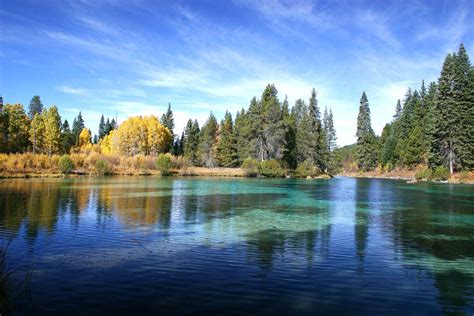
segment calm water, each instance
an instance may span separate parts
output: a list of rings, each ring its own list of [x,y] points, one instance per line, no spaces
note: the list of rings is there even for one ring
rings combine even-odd
[[[411,314],[474,313],[474,186],[425,184],[408,185],[401,181],[341,178],[328,180],[208,179],[197,178],[112,177],[108,178],[7,180],[0,180],[0,238],[12,240],[9,251],[10,264],[18,269],[16,275],[26,270],[33,270],[30,286],[34,310],[41,314],[98,314],[135,315],[139,312],[159,314],[304,314],[327,313]]]

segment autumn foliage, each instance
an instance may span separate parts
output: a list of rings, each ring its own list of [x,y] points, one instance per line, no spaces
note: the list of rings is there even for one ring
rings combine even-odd
[[[123,154],[128,156],[143,155],[156,155],[165,151],[172,138],[170,131],[160,123],[159,119],[154,115],[144,117],[140,116],[131,117],[122,123],[117,130],[113,130],[100,141],[101,152],[105,154]]]

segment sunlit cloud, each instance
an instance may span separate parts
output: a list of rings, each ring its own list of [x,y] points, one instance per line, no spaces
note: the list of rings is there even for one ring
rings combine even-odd
[[[80,88],[76,88],[68,86],[60,86],[56,88],[59,91],[67,94],[78,95],[87,95],[88,93],[88,91],[84,89]]]

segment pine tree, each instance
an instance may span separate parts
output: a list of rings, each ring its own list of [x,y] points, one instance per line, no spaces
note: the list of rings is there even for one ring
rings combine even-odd
[[[175,126],[174,122],[173,113],[171,109],[171,105],[169,102],[168,107],[166,113],[163,114],[160,121],[161,121],[161,125],[162,124],[171,132],[173,132]]]
[[[361,170],[367,171],[375,168],[377,164],[377,160],[378,154],[376,137],[371,125],[370,111],[369,104],[366,94],[363,92],[360,102],[359,112],[357,122],[357,147],[356,158],[358,166]]]
[[[457,54],[448,54],[444,62],[440,77],[438,81],[438,88],[436,98],[433,107],[430,112],[430,126],[429,130],[430,150],[429,160],[431,166],[441,165],[448,166],[451,174],[456,170],[461,170],[468,167],[471,163],[472,157],[472,151],[471,147],[472,141],[472,120],[470,116],[472,105],[468,100],[469,88],[469,75],[471,68],[468,56],[462,43]]]
[[[380,139],[381,155],[379,159],[383,166],[394,165],[396,160],[395,157],[395,149],[397,142],[394,134],[395,124],[394,122],[385,125],[382,132]]]
[[[98,139],[103,139],[107,134],[107,132],[105,122],[104,115],[101,115],[100,122],[99,121],[98,135]]]
[[[336,144],[337,139],[336,132],[334,126],[333,118],[333,114],[331,109],[330,109],[328,114],[327,107],[326,107],[324,112],[323,119],[323,123],[324,131],[326,136],[327,144],[327,149],[325,149],[329,152],[332,152],[337,146],[337,142]]]
[[[238,161],[237,160],[236,142],[234,136],[234,132],[232,116],[230,112],[226,111],[224,119],[221,123],[220,128],[220,134],[219,141],[217,147],[217,159],[220,166],[227,167],[233,167],[237,166]]]
[[[309,101],[309,114],[312,130],[312,134],[314,135],[312,139],[312,150],[310,158],[313,163],[321,170],[326,170],[327,168],[328,157],[327,144],[327,138],[325,133],[323,127],[321,119],[321,113],[318,106],[317,95],[315,90],[313,87]]]
[[[169,102],[167,112],[163,114],[160,121],[161,121],[161,125],[162,123],[170,132],[172,136],[173,134],[173,138],[168,146],[167,151],[171,150],[172,147],[174,142],[174,129],[175,125],[174,120],[173,113],[171,109],[171,105]]]
[[[465,148],[464,148],[463,152],[465,168],[469,170],[474,170],[474,67],[471,67],[468,76],[468,82],[464,91],[463,92],[463,102],[461,110],[464,111],[465,115],[462,125],[463,131],[463,140]]]
[[[184,147],[184,155],[187,160],[193,165],[198,165],[198,156],[199,136],[200,132],[199,123],[195,119],[193,123],[193,120],[189,119],[185,128],[184,132],[185,136]]]
[[[110,127],[109,134],[110,132],[110,131],[118,129],[118,125],[115,119],[113,118],[110,122],[110,124],[109,129]]]
[[[313,154],[313,142],[314,138],[312,122],[306,105],[302,99],[296,100],[291,112],[291,116],[295,122],[296,130],[296,135],[295,139],[296,147],[296,154],[297,164],[301,163],[307,160],[312,160]]]
[[[62,125],[61,130],[61,152],[64,153],[69,153],[71,149],[75,142],[74,137],[70,129],[69,124],[67,120],[65,120]]]
[[[285,150],[283,156],[283,160],[290,169],[294,170],[297,166],[297,145],[296,141],[297,133],[297,127],[295,117],[290,113],[288,101],[287,96],[285,96],[285,99],[282,105],[282,110],[285,129],[285,135],[284,139],[285,145]]]
[[[280,103],[278,99],[278,92],[273,84],[268,84],[263,93],[261,98],[259,107],[256,109],[260,110],[261,116],[256,118],[253,123],[257,132],[257,146],[260,160],[281,159],[285,150],[284,143],[285,135],[285,131],[282,118],[282,112]]]
[[[74,119],[72,128],[72,132],[74,137],[75,142],[75,146],[79,144],[79,136],[82,131],[84,128],[85,127],[83,117],[82,119],[82,114],[83,113],[79,112],[78,116]]]
[[[208,168],[212,168],[217,166],[216,153],[217,135],[218,129],[218,124],[216,118],[211,111],[209,118],[203,126],[200,132],[198,153],[200,160],[201,164]]]
[[[402,113],[402,109],[400,99],[398,99],[396,106],[395,115],[393,116],[394,118],[394,120],[396,120],[400,119]]]
[[[236,114],[234,129],[234,135],[236,142],[238,160],[240,165],[246,158],[255,158],[260,159],[261,155],[260,148],[262,134],[261,131],[261,104],[257,101],[256,97],[253,97],[250,102],[248,110],[241,109],[241,111]]]
[[[41,114],[43,110],[43,105],[40,99],[40,96],[36,95],[31,99],[29,106],[28,115],[30,119],[34,119],[32,118],[36,115],[34,114]]]
[[[180,141],[179,144],[179,155],[184,155],[185,141],[185,139],[184,130],[181,135]]]
[[[467,53],[463,44],[461,44],[459,48],[455,62],[455,73],[456,77],[455,96],[455,103],[456,127],[454,131],[454,136],[455,140],[454,144],[454,148],[456,155],[456,169],[459,170],[469,169],[473,166],[474,158],[473,152],[474,132],[474,120],[472,115],[474,106],[474,104],[470,98],[472,94],[472,69],[468,54]]]

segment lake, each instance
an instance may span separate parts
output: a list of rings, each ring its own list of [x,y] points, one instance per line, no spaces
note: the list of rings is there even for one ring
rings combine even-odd
[[[11,241],[8,251],[9,265],[15,269],[13,277],[19,279],[28,271],[32,271],[29,286],[31,309],[39,314],[85,315],[190,314],[269,315],[304,314],[440,314],[456,312],[472,315],[474,311],[474,186],[424,183],[411,185],[395,180],[340,178],[323,180],[127,177],[84,178],[74,179],[0,179],[0,238]]]

